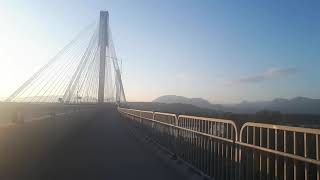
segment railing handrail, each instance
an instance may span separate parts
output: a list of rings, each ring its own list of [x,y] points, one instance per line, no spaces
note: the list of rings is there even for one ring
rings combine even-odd
[[[166,113],[162,112],[154,111],[155,114],[164,115],[172,116],[173,117],[177,118],[176,114],[170,113]]]
[[[320,129],[316,129],[300,127],[292,126],[279,125],[263,123],[247,122],[243,124],[240,130],[240,136],[245,128],[250,126],[251,127],[256,127],[263,128],[274,129],[287,131],[303,133],[311,134],[315,134],[320,135]]]
[[[190,118],[198,120],[203,120],[213,122],[217,122],[229,124],[233,127],[233,129],[235,132],[235,139],[233,140],[237,141],[238,139],[238,131],[236,125],[232,120],[222,119],[216,118],[202,117],[196,116],[184,115],[180,115],[178,116],[178,120],[179,122],[180,118]]]
[[[151,111],[139,110],[140,112],[153,113],[155,112]]]
[[[320,164],[319,156],[320,154],[318,144],[318,140],[320,133],[320,129],[305,128],[301,127],[288,126],[280,125],[268,124],[260,123],[248,122],[242,125],[240,132],[240,137],[238,144],[242,146],[247,147],[258,150],[286,157],[305,162],[317,165],[319,166]],[[284,148],[281,150],[276,147],[274,148],[264,147],[260,145],[262,144],[256,144],[247,142],[243,142],[244,133],[243,135],[244,130],[250,128],[260,128],[259,131],[263,129],[275,130],[284,132],[284,134],[282,138],[286,139],[287,137],[287,132],[290,132],[294,134],[294,138],[296,135],[296,133],[302,133],[304,137],[303,143],[304,143],[303,149],[304,153],[304,155],[303,156],[298,154],[297,155],[294,149],[294,152],[288,152],[286,148],[288,143],[284,142],[283,144]],[[317,149],[316,150],[316,157],[314,158],[308,157],[307,150],[308,152],[307,139],[306,134],[313,135],[314,135],[316,140],[316,147],[312,147]],[[296,142],[294,139],[293,145],[294,143],[293,148],[296,148]]]

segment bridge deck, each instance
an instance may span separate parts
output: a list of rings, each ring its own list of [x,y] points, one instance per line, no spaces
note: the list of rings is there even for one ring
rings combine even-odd
[[[30,179],[54,179],[65,180],[75,179],[79,180],[86,179],[95,179],[93,180],[104,179],[164,179],[168,180],[173,179],[177,180],[182,179],[186,179],[186,177],[173,168],[147,148],[136,138],[128,131],[128,127],[125,121],[121,120],[120,114],[113,110],[99,115],[71,136],[65,139],[64,142],[53,151],[50,156],[43,159],[32,173]]]

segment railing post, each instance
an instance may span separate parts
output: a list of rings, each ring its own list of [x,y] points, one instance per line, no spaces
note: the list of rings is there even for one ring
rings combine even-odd
[[[18,124],[23,124],[24,122],[24,120],[23,111],[19,108],[15,110],[13,119],[12,120],[13,123]]]
[[[175,116],[175,120],[174,127],[171,127],[173,135],[174,143],[173,141],[173,146],[174,152],[173,159],[175,159],[176,161],[178,154],[177,156],[178,152],[178,144],[177,146],[178,142],[178,137],[179,129],[175,127],[179,126],[178,125],[178,120],[177,116]]]
[[[56,113],[55,112],[51,112],[50,115],[51,120],[56,120]]]
[[[57,125],[56,118],[56,114],[55,112],[51,112],[50,115],[50,119],[51,123],[50,124],[52,123],[53,133],[54,137],[53,141],[57,142],[59,138],[58,130]]]

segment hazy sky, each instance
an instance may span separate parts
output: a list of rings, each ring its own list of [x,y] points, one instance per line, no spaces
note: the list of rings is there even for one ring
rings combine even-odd
[[[100,10],[108,10],[110,14],[110,22],[118,56],[123,59],[123,77],[125,92],[129,101],[149,101],[161,95],[173,94],[191,97],[203,97],[214,103],[265,100],[280,97],[289,98],[297,96],[320,97],[320,1],[276,1],[192,1],[185,0],[171,1],[158,1],[152,0],[140,1],[76,0],[72,1],[56,0],[20,0],[0,1],[0,97],[7,96],[59,51],[63,47],[83,28],[97,19]]]

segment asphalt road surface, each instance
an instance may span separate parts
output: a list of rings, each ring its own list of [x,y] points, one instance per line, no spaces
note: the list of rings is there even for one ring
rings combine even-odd
[[[158,156],[138,139],[132,135],[128,129],[128,124],[125,120],[121,119],[120,114],[114,109],[99,113],[96,117],[89,121],[70,136],[65,138],[49,155],[41,160],[36,167],[32,167],[25,179],[58,180],[118,180],[126,179],[149,180],[173,180],[188,179],[186,174],[182,173],[175,168],[162,158]]]

